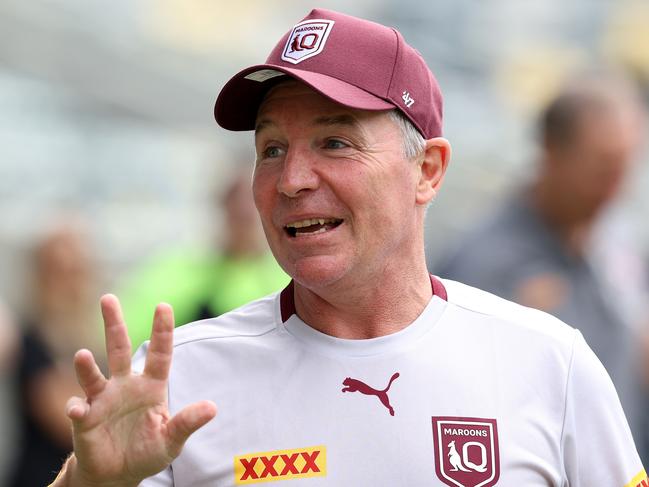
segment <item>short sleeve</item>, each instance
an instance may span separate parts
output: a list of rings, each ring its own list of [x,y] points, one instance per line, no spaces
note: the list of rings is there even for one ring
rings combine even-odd
[[[641,486],[646,477],[626,419],[613,384],[602,364],[586,343],[581,334],[577,330],[566,388],[566,403],[562,447],[565,472],[570,487],[591,487],[595,486],[620,487],[632,487]]]

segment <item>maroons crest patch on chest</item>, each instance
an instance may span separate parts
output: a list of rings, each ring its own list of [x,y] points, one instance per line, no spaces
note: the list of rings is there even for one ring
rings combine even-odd
[[[432,424],[435,458],[435,467],[438,478],[447,485],[454,487],[490,487],[497,483],[500,471],[497,424],[495,419],[460,417],[432,417]]]

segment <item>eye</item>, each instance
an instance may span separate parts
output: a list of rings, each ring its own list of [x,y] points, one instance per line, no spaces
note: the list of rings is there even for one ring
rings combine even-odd
[[[278,146],[267,146],[262,152],[262,158],[266,159],[269,158],[276,158],[281,156],[283,152],[282,148]]]
[[[331,138],[333,139],[326,139],[324,142],[324,148],[327,149],[340,149],[347,148],[348,144],[341,140]]]

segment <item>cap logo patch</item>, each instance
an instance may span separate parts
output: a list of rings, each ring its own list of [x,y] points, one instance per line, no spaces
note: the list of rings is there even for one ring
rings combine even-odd
[[[402,94],[402,99],[407,107],[410,108],[415,102],[415,100],[413,99],[408,91],[404,91]]]
[[[292,64],[297,64],[322,52],[335,21],[323,19],[311,19],[299,23],[295,26],[288,37],[281,59]]]

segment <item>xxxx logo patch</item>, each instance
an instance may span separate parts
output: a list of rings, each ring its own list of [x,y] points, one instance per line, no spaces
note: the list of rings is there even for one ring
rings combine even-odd
[[[649,478],[644,470],[640,471],[625,487],[649,487]]]
[[[499,457],[497,424],[495,419],[456,417],[432,417],[433,434],[436,472],[440,480],[451,487],[490,487],[497,483],[499,476]]]
[[[236,484],[240,485],[310,477],[326,476],[326,448],[321,446],[307,448],[254,453],[234,457],[234,472]]]

